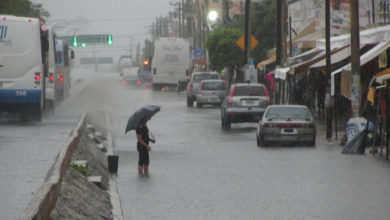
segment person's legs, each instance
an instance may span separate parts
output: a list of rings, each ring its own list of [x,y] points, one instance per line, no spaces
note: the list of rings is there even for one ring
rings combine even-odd
[[[138,174],[141,175],[143,174],[143,156],[142,151],[140,151],[138,150],[139,155],[138,166]]]
[[[149,159],[149,155],[148,151],[146,151],[144,157],[145,155],[144,160],[144,167],[143,165],[144,170],[144,174],[147,175],[148,175],[148,171]]]
[[[144,165],[143,167],[144,169],[144,175],[148,175],[148,165]]]

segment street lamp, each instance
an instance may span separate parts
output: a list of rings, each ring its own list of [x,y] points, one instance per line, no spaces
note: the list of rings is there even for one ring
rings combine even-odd
[[[207,15],[208,20],[212,23],[216,22],[218,18],[218,14],[217,11],[213,10],[211,10],[210,12],[209,10],[208,17]]]

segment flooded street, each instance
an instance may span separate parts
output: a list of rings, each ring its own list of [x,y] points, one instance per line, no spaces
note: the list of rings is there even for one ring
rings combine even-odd
[[[112,127],[116,145],[114,150],[119,156],[118,186],[125,219],[373,219],[387,219],[389,206],[386,202],[390,193],[387,184],[390,180],[389,165],[368,155],[362,156],[340,155],[341,148],[336,141],[326,141],[324,128],[319,124],[316,147],[286,146],[275,145],[264,148],[256,147],[256,124],[233,124],[230,132],[221,129],[219,107],[206,106],[201,109],[186,107],[184,94],[173,92],[159,92],[136,88],[120,86],[116,80],[110,80],[106,85],[110,93],[109,110],[113,123]],[[129,116],[137,109],[148,104],[161,105],[161,112],[157,113],[148,124],[149,129],[157,139],[157,143],[153,145],[150,154],[150,177],[139,177],[137,171],[138,157],[134,130],[124,135],[124,129]]]

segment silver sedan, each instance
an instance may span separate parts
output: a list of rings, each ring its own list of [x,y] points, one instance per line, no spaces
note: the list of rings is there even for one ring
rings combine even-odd
[[[313,116],[310,111],[306,106],[302,105],[269,105],[265,111],[263,117],[259,122],[257,130],[257,146],[264,146],[271,142],[302,142],[311,146],[315,146],[316,134],[316,127]]]
[[[203,105],[208,105],[206,104],[215,105],[220,105],[224,99],[227,88],[225,81],[221,80],[202,80],[200,84],[199,89],[196,95],[197,107],[199,108]]]

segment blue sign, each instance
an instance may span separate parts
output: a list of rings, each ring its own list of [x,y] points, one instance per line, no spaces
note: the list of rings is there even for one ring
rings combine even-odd
[[[195,60],[196,59],[198,59],[202,57],[203,53],[203,52],[202,48],[196,48],[194,51]]]

